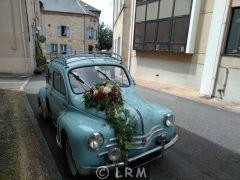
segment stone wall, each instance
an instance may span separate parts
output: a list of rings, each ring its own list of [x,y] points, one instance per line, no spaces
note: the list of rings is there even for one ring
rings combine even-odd
[[[84,34],[85,34],[85,29],[89,27],[91,27],[97,30],[98,30],[98,18],[92,16],[64,13],[42,12],[42,16],[43,32],[45,34],[47,41],[45,42],[49,42],[53,44],[70,44],[71,46],[72,52],[77,51],[88,51],[88,46],[91,45],[95,48],[93,49],[96,50],[95,47],[97,45],[98,41],[97,39],[87,39]],[[63,26],[69,26],[70,28],[70,37],[59,37],[58,38],[56,29],[58,25]],[[43,47],[44,48],[46,47],[46,43]],[[85,43],[85,48],[84,46]]]

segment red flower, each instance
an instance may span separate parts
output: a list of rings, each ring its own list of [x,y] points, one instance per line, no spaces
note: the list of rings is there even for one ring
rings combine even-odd
[[[100,100],[104,99],[105,95],[102,91],[99,91],[97,94],[97,98]]]
[[[114,94],[115,95],[117,91],[117,88],[114,86],[111,91],[113,95]]]
[[[110,99],[113,101],[117,100],[116,99],[116,96],[114,95],[110,95]]]

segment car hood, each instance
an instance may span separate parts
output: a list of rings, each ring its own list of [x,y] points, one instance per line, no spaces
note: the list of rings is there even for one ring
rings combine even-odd
[[[163,118],[165,114],[171,112],[170,110],[165,107],[159,105],[154,103],[152,103],[144,99],[137,94],[135,90],[122,90],[122,96],[124,100],[124,107],[129,110],[131,117],[131,121],[135,120],[137,122],[138,128],[137,134],[143,134],[149,132],[152,127],[156,125],[159,125],[163,126]],[[82,110],[92,115],[105,120],[106,119],[106,115],[104,111],[98,111],[94,108],[86,108],[84,104],[83,100],[79,101],[75,100],[74,106],[80,110]]]

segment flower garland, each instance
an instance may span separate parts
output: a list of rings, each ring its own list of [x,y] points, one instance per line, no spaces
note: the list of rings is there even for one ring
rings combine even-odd
[[[122,150],[126,150],[130,147],[129,146],[133,139],[133,137],[136,132],[137,127],[137,123],[135,122],[130,122],[130,114],[128,110],[123,107],[123,101],[121,92],[120,88],[116,85],[112,85],[108,83],[103,83],[105,84],[97,84],[87,92],[84,93],[83,97],[85,101],[85,106],[89,108],[94,108],[98,110],[99,111],[105,111],[106,113],[106,119],[114,129],[117,138],[117,142],[119,146]]]

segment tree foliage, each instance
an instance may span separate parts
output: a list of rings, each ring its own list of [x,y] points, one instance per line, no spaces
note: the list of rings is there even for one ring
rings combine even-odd
[[[107,49],[105,50],[110,50],[112,47],[112,43],[113,33],[111,28],[106,25],[102,22],[101,24],[100,22],[99,29],[99,40],[100,50]]]

